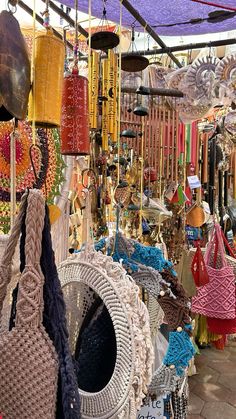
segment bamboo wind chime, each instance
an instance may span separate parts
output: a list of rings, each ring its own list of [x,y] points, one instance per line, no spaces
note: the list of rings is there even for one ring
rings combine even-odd
[[[102,95],[103,99],[102,104],[102,147],[103,151],[108,151],[108,147],[109,137],[113,143],[117,143],[117,105],[116,107],[117,99],[117,83],[118,61],[116,56],[112,50],[108,50],[108,58],[104,59],[102,65]]]
[[[99,78],[99,53],[92,51],[91,54],[89,73],[89,96],[90,100],[89,105],[89,116],[90,128],[91,130],[99,128],[98,127],[98,90],[99,82],[98,84]]]
[[[108,87],[108,131],[111,136],[113,143],[117,142],[117,93],[118,71],[118,60],[116,54],[111,50],[109,50],[108,55],[109,62],[108,67],[109,76]]]
[[[110,62],[109,58],[108,58],[103,61],[102,66],[102,95],[103,99],[102,104],[102,150],[106,152],[108,151],[108,94],[109,74],[109,66]]]

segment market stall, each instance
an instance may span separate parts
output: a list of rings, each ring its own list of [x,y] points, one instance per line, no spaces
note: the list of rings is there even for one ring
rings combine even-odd
[[[236,257],[235,241],[236,179],[236,54],[226,50],[236,39],[223,37],[212,42],[207,41],[168,46],[162,36],[206,34],[233,29],[236,21],[236,10],[234,2],[180,1],[172,8],[170,2],[102,0],[61,1],[61,5],[49,0],[35,1],[8,0],[7,6],[0,14],[0,368],[0,418],[7,419],[84,419],[187,418],[189,413],[189,377],[196,374],[195,358],[206,345],[222,351],[236,332],[236,302],[235,291]],[[19,10],[23,10],[30,18],[30,26],[20,25]],[[79,17],[81,12],[88,14],[83,25]]]

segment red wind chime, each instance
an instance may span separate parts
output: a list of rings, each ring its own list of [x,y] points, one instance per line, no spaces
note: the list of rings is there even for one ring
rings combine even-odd
[[[64,155],[88,155],[90,152],[89,127],[89,115],[88,92],[88,79],[79,75],[78,68],[78,0],[75,0],[75,8],[76,12],[75,23],[75,34],[74,57],[74,63],[72,73],[68,75],[66,74],[64,78],[62,98],[62,108],[61,131],[61,153]]]

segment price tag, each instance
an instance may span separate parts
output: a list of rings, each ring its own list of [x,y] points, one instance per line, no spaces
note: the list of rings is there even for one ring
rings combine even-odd
[[[195,176],[188,176],[188,179],[189,187],[192,189],[200,188],[201,187],[201,183],[197,175],[193,175]]]
[[[162,397],[159,398],[155,400],[150,400],[142,406],[140,410],[137,415],[137,419],[163,419],[164,417],[164,401]]]

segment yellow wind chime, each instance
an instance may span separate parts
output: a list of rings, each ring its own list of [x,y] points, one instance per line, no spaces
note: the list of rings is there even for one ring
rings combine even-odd
[[[104,59],[102,65],[102,94],[103,98],[102,107],[102,147],[103,151],[108,151],[108,142],[109,136],[114,144],[117,140],[117,82],[118,64],[118,60],[116,55],[113,50],[108,50],[108,58]]]
[[[90,129],[97,129],[98,127],[98,92],[99,82],[98,84],[99,78],[99,53],[92,51],[90,56],[89,81],[89,99],[90,97],[89,106],[89,113]]]
[[[108,87],[108,131],[111,136],[113,143],[117,142],[117,91],[118,69],[118,60],[116,54],[111,50],[109,50],[108,55],[108,72],[109,76]]]

